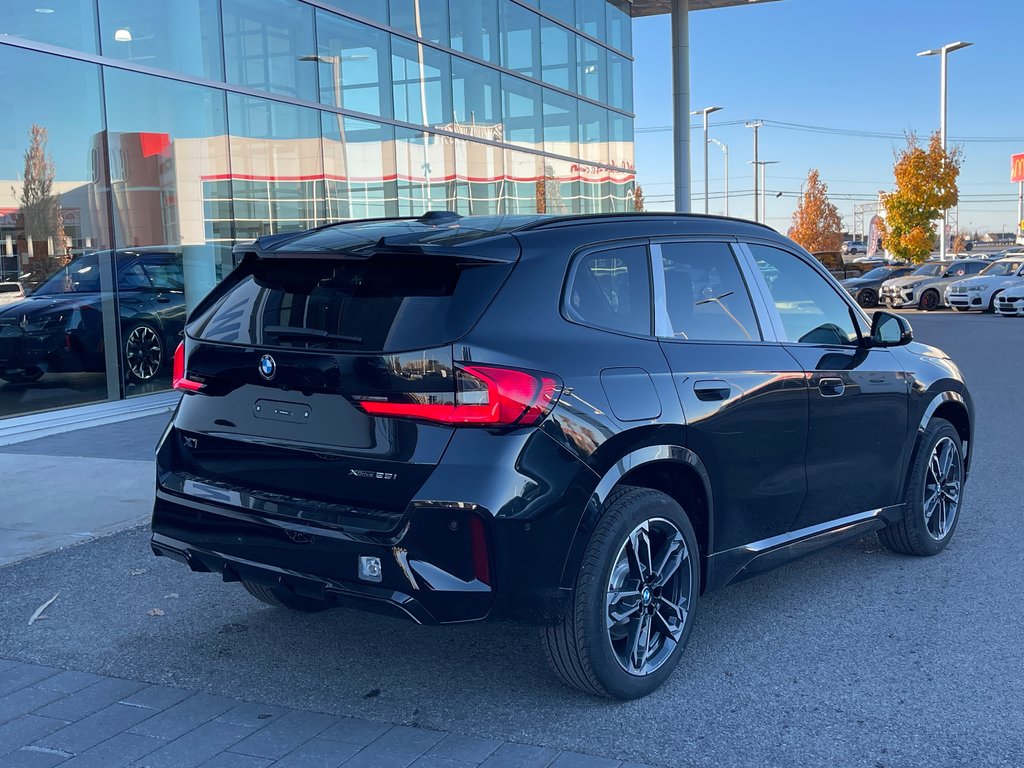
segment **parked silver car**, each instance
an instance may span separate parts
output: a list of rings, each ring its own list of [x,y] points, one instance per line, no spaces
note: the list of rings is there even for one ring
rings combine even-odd
[[[10,281],[8,282],[0,282],[0,306],[16,302],[25,298],[25,293],[23,287],[19,282]]]
[[[972,259],[971,260],[941,261],[932,261],[924,263],[908,276],[888,280],[881,285],[880,298],[881,304],[895,308],[906,308],[917,307],[925,311],[941,308],[943,291],[949,283],[980,273],[990,263],[984,260]]]

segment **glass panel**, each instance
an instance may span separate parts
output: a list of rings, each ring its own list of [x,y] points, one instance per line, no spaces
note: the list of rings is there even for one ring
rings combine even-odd
[[[792,342],[825,345],[856,345],[858,339],[851,315],[849,306],[816,270],[796,256],[776,248],[752,244],[750,247],[776,306],[788,340]]]
[[[547,191],[537,183],[543,175],[542,158],[534,154],[505,150],[505,182],[501,191],[503,209],[502,213],[515,214],[533,214],[543,209]]]
[[[635,170],[635,150],[633,130],[634,124],[634,119],[619,113],[608,111],[609,131],[608,158],[610,164],[624,169]]]
[[[323,112],[320,117],[322,122],[326,187],[326,218],[331,221],[359,218],[380,218],[397,215],[394,127]]]
[[[313,36],[313,8],[296,0],[223,0],[225,58],[228,82],[308,100],[315,101],[317,95],[315,48]]]
[[[233,212],[231,202],[225,96],[222,91],[110,68],[105,73],[109,156],[119,158],[112,184],[115,243],[124,255],[136,249],[148,257],[131,268],[144,271],[145,280],[132,279],[130,288],[123,283],[119,295],[122,317],[132,317],[133,327],[125,330],[126,359],[129,370],[127,395],[142,394],[171,387],[171,358],[187,314],[233,267],[231,252]],[[157,334],[158,356],[154,351],[153,334]]]
[[[0,417],[119,397],[120,379],[115,351],[119,348],[114,289],[114,259],[109,249],[107,178],[99,67],[0,44],[0,78],[11,106],[0,123],[0,180],[0,224],[0,280],[21,283],[29,297],[0,302]],[[39,86],[43,83],[60,83],[60,96],[56,98],[52,89]]]
[[[750,296],[731,248],[726,243],[665,243],[662,248],[667,317],[673,337],[678,339],[708,341],[758,341],[762,338]]]
[[[579,186],[578,182],[579,170],[578,163],[547,157],[540,158],[543,165],[543,171],[537,197],[538,213],[563,214],[579,213]]]
[[[629,3],[625,0],[605,0],[604,4],[607,12],[607,44],[628,54],[632,54],[632,32],[631,19],[629,13]]]
[[[607,102],[607,50],[581,37],[577,37],[577,48],[578,94],[605,103]]]
[[[389,24],[388,0],[321,0],[324,4],[334,7],[343,12],[350,13],[385,24]]]
[[[575,0],[540,0],[540,9],[544,12],[569,24],[573,25],[575,21]]]
[[[599,39],[605,39],[606,33],[606,18],[609,12],[606,8],[608,4],[607,0],[576,0],[576,27],[586,33]]]
[[[451,19],[451,48],[491,62],[497,63],[500,59],[498,0],[449,0]]]
[[[389,35],[384,31],[325,12],[317,11],[318,59],[321,103],[378,116],[391,116],[391,98],[385,85],[391,81],[390,64]]]
[[[572,281],[564,301],[564,309],[570,319],[583,324],[640,335],[649,335],[651,330],[650,280],[647,249],[643,246],[630,246],[586,254],[575,265]]]
[[[473,136],[494,140],[502,140],[502,122],[500,76],[497,71],[453,56],[452,63],[453,102],[455,123],[459,126],[458,130]]]
[[[531,149],[538,149],[542,147],[543,139],[543,121],[542,88],[538,85],[504,74],[501,79],[504,99],[504,134],[506,142],[525,146]]]
[[[67,0],[57,3],[37,2],[5,2],[0,13],[0,36],[9,35],[90,53],[97,53],[94,0]]]
[[[579,156],[584,160],[597,163],[608,163],[608,145],[607,141],[609,132],[608,121],[608,111],[601,107],[587,102],[579,101],[579,133],[580,149]]]
[[[392,40],[392,58],[394,113],[396,120],[425,125],[442,125],[452,122],[450,56],[431,47],[394,36]]]
[[[540,47],[540,16],[510,0],[503,0],[502,11],[503,40],[502,49],[502,65],[507,68],[531,77],[539,77]]]
[[[231,169],[235,204],[236,237],[240,240],[281,232],[300,231],[325,222],[320,115],[318,111],[236,94],[228,94]]]
[[[576,90],[575,35],[563,27],[544,19],[541,28],[542,79],[549,84],[569,90]]]
[[[622,56],[612,53],[608,53],[608,105],[629,111],[633,111],[633,91],[632,62]]]
[[[451,141],[431,133],[398,128],[396,132],[396,154],[398,181],[398,215],[403,216],[417,216],[429,210],[453,210],[456,194],[454,148]]]
[[[449,46],[448,13],[448,0],[390,0],[390,12],[391,26],[410,34],[445,46]]]
[[[101,47],[103,55],[152,67],[185,73],[214,80],[223,80],[220,24],[217,0],[180,0],[158,3],[135,0],[104,0],[100,3]]]
[[[576,157],[578,150],[578,131],[577,98],[544,88],[543,101],[544,121],[544,149],[548,152],[565,156]]]
[[[457,172],[457,180],[455,210],[464,215],[474,214],[491,215],[499,212],[501,195],[504,184],[504,149],[472,141],[456,140],[455,145],[455,160]]]

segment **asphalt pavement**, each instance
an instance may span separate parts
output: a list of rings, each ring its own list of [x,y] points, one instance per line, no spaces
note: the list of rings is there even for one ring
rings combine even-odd
[[[1024,625],[1019,612],[1024,586],[1024,546],[1019,535],[1024,485],[1020,464],[1024,370],[1024,321],[989,316],[910,313],[918,340],[944,347],[962,367],[974,394],[978,418],[972,471],[957,533],[946,552],[930,560],[892,555],[872,537],[845,544],[702,598],[690,644],[677,672],[660,691],[638,702],[618,703],[590,699],[563,688],[548,672],[533,629],[506,623],[437,628],[341,609],[311,616],[275,611],[256,602],[238,586],[149,555],[145,528],[132,529],[0,568],[0,657],[296,709],[666,766],[1014,766],[1024,765]],[[26,623],[35,609],[59,591],[43,622]]]

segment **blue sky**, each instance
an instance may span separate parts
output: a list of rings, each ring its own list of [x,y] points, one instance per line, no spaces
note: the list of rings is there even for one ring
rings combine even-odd
[[[692,109],[712,105],[726,108],[711,116],[711,136],[730,145],[730,214],[752,217],[752,131],[740,125],[714,124],[755,119],[895,134],[914,131],[923,136],[939,127],[939,57],[915,57],[916,52],[963,39],[976,45],[949,55],[949,135],[952,139],[974,137],[1015,137],[1014,142],[963,141],[960,228],[1000,229],[1016,223],[1016,185],[1009,183],[1009,154],[1024,151],[1024,46],[1024,0],[784,0],[775,3],[690,13]],[[760,158],[780,162],[768,167],[768,223],[784,232],[788,227],[800,185],[810,168],[818,167],[849,227],[855,202],[842,196],[874,197],[878,190],[891,188],[894,150],[905,145],[902,139],[839,136],[767,126],[760,130]],[[645,131],[671,125],[671,58],[669,18],[663,15],[634,21],[637,173],[652,210],[672,208],[671,131]],[[724,212],[722,152],[712,144],[710,164],[711,212]],[[702,131],[692,130],[694,210],[703,210]]]

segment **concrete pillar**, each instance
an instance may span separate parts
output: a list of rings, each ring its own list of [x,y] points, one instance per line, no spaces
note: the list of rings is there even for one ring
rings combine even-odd
[[[675,208],[676,212],[691,212],[691,177],[689,116],[690,112],[689,38],[688,27],[689,0],[672,0],[671,22],[672,27],[673,79],[674,172]]]

